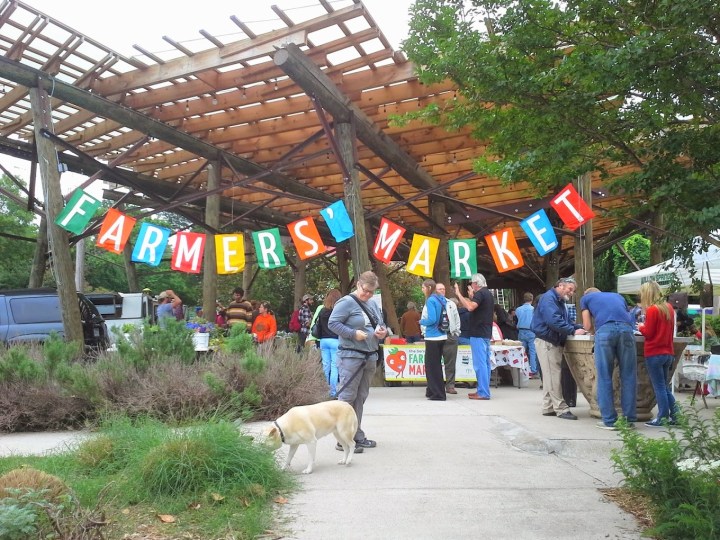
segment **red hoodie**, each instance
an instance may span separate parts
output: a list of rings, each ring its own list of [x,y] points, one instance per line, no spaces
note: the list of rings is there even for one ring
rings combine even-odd
[[[673,337],[674,337],[675,320],[674,311],[671,305],[667,304],[670,316],[668,321],[656,305],[652,305],[647,309],[646,314],[645,323],[640,325],[638,329],[645,338],[644,349],[644,357],[659,355],[674,355]]]

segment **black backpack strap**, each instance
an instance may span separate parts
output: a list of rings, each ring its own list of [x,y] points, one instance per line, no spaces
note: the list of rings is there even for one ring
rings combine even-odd
[[[377,327],[379,323],[377,319],[355,295],[351,294],[349,296],[354,299],[357,304],[358,304],[368,317],[373,327]]]

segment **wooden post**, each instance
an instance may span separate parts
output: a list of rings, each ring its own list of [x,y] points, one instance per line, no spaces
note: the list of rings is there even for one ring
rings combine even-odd
[[[306,261],[297,258],[295,268],[294,300],[293,309],[295,309],[299,307],[302,297],[305,293],[314,294],[311,292],[306,290]]]
[[[339,247],[336,252],[336,256],[338,268],[338,272],[340,287],[340,291],[344,296],[350,292],[350,281],[348,259],[349,261],[348,250],[344,247]]]
[[[66,341],[84,342],[77,292],[74,281],[74,274],[67,233],[54,222],[63,208],[63,199],[60,187],[60,176],[56,149],[49,140],[41,135],[42,128],[52,130],[52,121],[49,95],[46,91],[38,88],[30,88],[30,99],[42,186],[46,198],[45,203],[48,239],[59,299]]]
[[[254,265],[249,262],[248,257],[250,251],[253,244],[252,235],[250,231],[244,231],[245,258],[246,262],[242,277],[242,287],[245,292],[246,298],[248,298],[250,293],[250,288],[254,272]]]
[[[450,270],[448,250],[448,235],[440,231],[436,231],[434,234],[440,238],[440,242],[434,269],[433,274],[433,279],[437,282],[445,284],[447,297],[454,296],[454,289],[450,284]],[[430,217],[437,223],[441,224],[446,223],[447,217],[446,208],[445,204],[430,197],[429,203]]]
[[[132,260],[132,253],[133,249],[129,241],[125,246],[122,253],[127,282],[128,284],[128,292],[140,292],[140,287],[138,278],[136,265]],[[152,291],[159,295],[160,291]]]
[[[575,300],[578,304],[586,289],[594,286],[593,230],[593,226],[592,219],[584,223],[578,230],[580,236],[575,238],[575,271],[574,275],[577,283],[577,289],[575,295]],[[587,173],[573,181],[578,192],[590,208],[592,206],[591,173]]]
[[[349,173],[349,178],[344,178],[344,185],[345,203],[356,234],[349,241],[355,277],[371,269],[368,249],[367,238],[358,171],[354,166],[356,153],[356,137],[354,124],[350,122],[338,122],[335,129],[340,153],[340,157],[343,161]]]
[[[48,258],[48,248],[47,221],[44,215],[41,218],[36,246],[35,248],[31,272],[28,285],[29,288],[37,288],[42,286],[44,280],[44,276]]]
[[[84,292],[85,276],[85,259],[86,249],[85,238],[82,238],[76,243],[75,248],[75,285],[78,292]]]
[[[202,299],[203,317],[208,321],[214,323],[216,311],[216,301],[218,297],[217,285],[218,279],[214,236],[208,235],[208,240],[205,245],[203,268],[203,295]],[[220,193],[206,197],[205,214],[205,223],[216,230],[220,228]],[[207,190],[211,191],[220,186],[221,178],[221,165],[218,161],[208,165]]]

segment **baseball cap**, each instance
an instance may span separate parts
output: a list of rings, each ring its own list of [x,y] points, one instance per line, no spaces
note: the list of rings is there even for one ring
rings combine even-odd
[[[164,299],[168,297],[168,295],[166,291],[161,292],[156,298],[159,301]]]
[[[304,302],[308,300],[313,299],[313,296],[309,294],[305,294],[302,298],[302,302]]]

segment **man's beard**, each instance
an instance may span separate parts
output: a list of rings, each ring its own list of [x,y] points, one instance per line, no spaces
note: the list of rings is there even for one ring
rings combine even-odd
[[[565,301],[563,302],[569,303],[571,300],[571,296],[569,295],[563,295],[562,298]]]

